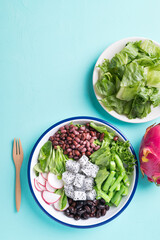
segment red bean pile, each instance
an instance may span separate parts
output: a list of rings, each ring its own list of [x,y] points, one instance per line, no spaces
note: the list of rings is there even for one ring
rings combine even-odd
[[[109,206],[105,204],[105,200],[104,199],[96,200],[90,201],[92,200],[82,201],[75,201],[69,198],[68,197],[69,206],[65,211],[65,215],[68,217],[73,218],[76,220],[82,219],[86,220],[91,217],[95,217],[98,218],[105,215],[108,210],[109,210]]]
[[[59,146],[64,150],[64,154],[66,154],[71,158],[77,160],[83,155],[90,156],[93,152],[97,151],[100,147],[98,144],[97,146],[93,143],[97,138],[99,141],[103,141],[104,137],[104,133],[100,133],[95,130],[96,129],[91,128],[89,122],[85,125],[80,127],[78,127],[72,124],[61,127],[54,135],[49,138],[50,141],[52,141],[52,144],[55,149]]]

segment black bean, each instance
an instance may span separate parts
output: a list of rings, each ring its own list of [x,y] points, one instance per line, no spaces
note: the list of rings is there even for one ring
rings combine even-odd
[[[105,200],[104,199],[100,199],[100,203],[104,205],[105,204]]]
[[[105,216],[105,215],[107,211],[106,209],[102,209],[101,211],[101,215],[104,216]]]
[[[101,209],[105,209],[105,205],[100,204],[96,206],[98,207],[96,208]]]
[[[91,213],[91,208],[90,207],[86,205],[85,207],[84,207],[87,213]]]
[[[93,215],[96,211],[97,210],[96,207],[92,206],[91,208],[91,212]]]
[[[76,206],[76,202],[74,200],[71,205],[71,206],[75,208]]]
[[[83,219],[88,219],[89,217],[90,216],[86,213],[85,213],[80,217]]]
[[[95,213],[91,213],[90,216],[91,217],[95,217],[97,215]]]
[[[75,220],[79,220],[80,218],[80,216],[76,214],[74,217]]]
[[[94,202],[90,200],[87,200],[87,205],[92,206],[94,206]]]
[[[110,207],[107,205],[105,205],[105,209],[108,211]]]
[[[97,210],[96,214],[96,218],[102,217],[101,216],[101,210]]]
[[[74,214],[69,214],[69,216],[67,217],[74,218]]]
[[[71,205],[73,201],[71,198],[68,198],[68,202],[70,206]]]
[[[93,200],[93,205],[96,206],[99,204],[99,200]]]
[[[77,211],[78,216],[79,215],[81,215],[85,213],[86,211],[87,210],[83,209],[79,211]]]

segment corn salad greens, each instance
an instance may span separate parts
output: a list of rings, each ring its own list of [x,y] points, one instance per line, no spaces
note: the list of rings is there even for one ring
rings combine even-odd
[[[100,72],[100,77],[95,86],[96,92],[101,98],[102,103],[109,111],[112,110],[116,111],[117,113],[126,115],[129,119],[138,118],[143,118],[147,116],[151,111],[151,104],[154,108],[160,104],[160,47],[156,46],[153,42],[149,40],[145,40],[144,42],[140,41],[136,42],[130,42],[118,53],[110,60],[105,59],[101,66],[99,64]]]
[[[108,132],[106,126],[98,126],[91,121],[90,126],[100,132],[104,131],[104,139],[101,145],[101,148],[95,152],[90,156],[91,162],[99,166],[99,171],[95,179],[95,189],[97,193],[97,199],[103,198],[108,205],[112,205],[118,206],[123,196],[127,196],[130,184],[129,175],[131,175],[133,171],[136,162],[135,157],[129,150],[129,141],[123,142],[118,140],[114,142],[114,133]]]

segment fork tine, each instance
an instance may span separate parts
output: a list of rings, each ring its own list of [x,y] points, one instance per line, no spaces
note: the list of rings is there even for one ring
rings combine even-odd
[[[23,151],[21,141],[19,137],[19,144],[20,154],[23,155]]]
[[[16,150],[18,156],[19,154],[19,149],[18,140],[17,140],[16,144],[17,152]]]
[[[14,137],[13,150],[13,158],[16,154],[16,141]]]

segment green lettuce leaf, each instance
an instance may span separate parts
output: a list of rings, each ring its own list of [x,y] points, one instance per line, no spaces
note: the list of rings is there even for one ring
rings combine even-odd
[[[52,152],[52,143],[51,141],[47,141],[42,147],[40,150],[38,158],[38,162],[40,163],[39,167],[41,168],[42,172],[46,172],[48,171],[48,167],[49,165]]]
[[[142,50],[146,53],[151,57],[155,57],[159,58],[160,56],[160,47],[156,45],[150,40],[144,40],[146,41],[142,42],[140,46]]]

